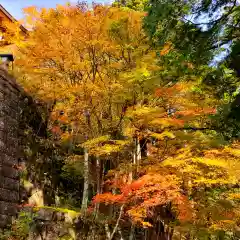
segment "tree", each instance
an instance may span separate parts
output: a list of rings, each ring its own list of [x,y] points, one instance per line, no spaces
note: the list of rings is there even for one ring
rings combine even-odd
[[[148,1],[144,0],[128,0],[126,1],[117,1],[113,2],[112,6],[117,7],[124,7],[132,9],[139,11],[143,11],[147,9],[148,3]]]
[[[199,181],[188,177],[187,172],[193,177],[197,177],[196,173],[198,172],[203,185],[214,184],[215,174],[209,178],[205,168],[200,167],[204,160],[201,156],[203,150],[217,144],[217,134],[209,127],[207,115],[214,114],[214,109],[208,107],[212,104],[204,98],[202,94],[199,94],[193,84],[180,83],[170,87],[156,88],[154,93],[148,97],[144,104],[138,104],[133,108],[129,110],[128,114],[130,121],[125,130],[125,132],[131,139],[137,130],[142,138],[151,140],[153,137],[156,142],[151,148],[151,154],[145,161],[141,162],[132,183],[128,179],[129,167],[120,166],[115,173],[110,175],[110,183],[113,189],[118,189],[118,193],[112,192],[105,193],[96,196],[94,202],[103,202],[106,204],[116,204],[122,207],[127,215],[135,224],[139,223],[146,227],[152,226],[155,237],[162,237],[162,239],[172,239],[175,224],[177,230],[182,226],[184,230],[184,224],[193,222],[191,214],[194,211],[193,202],[188,200],[193,193],[188,186],[189,182]],[[210,160],[206,164],[213,164],[217,175],[219,174],[219,166]],[[182,162],[187,165],[175,169],[174,165]],[[157,230],[158,223],[162,225],[161,230]],[[232,182],[229,175],[228,183]],[[222,181],[219,175],[217,181]],[[201,169],[197,170],[196,163]],[[174,159],[183,159],[175,161]],[[184,169],[186,166],[186,173]]]
[[[26,8],[27,19],[33,30],[31,31],[27,40],[24,44],[15,36],[13,31],[9,39],[17,44],[21,56],[16,62],[22,83],[29,92],[48,103],[54,103],[48,125],[51,130],[52,139],[58,143],[68,145],[68,155],[74,155],[78,147],[84,147],[86,153],[88,150],[91,158],[93,153],[89,148],[88,142],[101,136],[110,135],[112,140],[117,140],[121,131],[124,114],[129,101],[122,96],[122,88],[126,89],[124,81],[121,77],[122,73],[134,68],[139,58],[147,53],[146,39],[141,27],[141,21],[142,13],[131,11],[124,11],[114,8],[95,6],[93,11],[88,10],[79,7],[60,6],[56,9],[43,9],[39,11],[35,8]],[[86,211],[86,205],[91,174],[88,170],[89,157],[85,154],[85,183],[83,206]],[[101,164],[106,165],[103,160]]]
[[[224,102],[224,104],[215,125],[226,137],[226,139],[238,138],[239,124],[237,117],[239,110],[236,106],[238,95],[239,79],[235,76],[239,73],[236,65],[237,53],[239,38],[238,34],[239,22],[239,6],[238,2],[233,0],[225,1],[163,1],[150,1],[148,13],[144,20],[146,32],[148,33],[154,45],[163,47],[166,41],[170,41],[178,53],[168,57],[169,69],[175,70],[176,74],[175,79],[189,74],[185,69],[180,67],[177,63],[183,60],[193,63],[194,69],[190,74],[199,74],[203,77],[203,87],[220,99]],[[216,65],[213,67],[208,67],[210,63]],[[229,56],[222,58],[222,54]]]
[[[182,51],[188,50],[188,53],[194,54],[195,60],[203,56],[201,51],[205,46],[205,55],[208,56],[212,49],[218,49],[223,45],[232,41],[235,41],[238,37],[238,27],[239,23],[238,16],[239,7],[237,1],[233,0],[225,1],[220,0],[216,1],[169,1],[161,0],[159,1],[154,1],[150,2],[150,7],[148,16],[146,18],[146,24],[147,30],[152,37],[157,41],[161,40],[163,42],[169,39],[173,42],[177,41],[178,43],[183,42],[179,45],[175,45]],[[175,38],[180,36],[180,42]],[[160,34],[165,32],[165,35]]]

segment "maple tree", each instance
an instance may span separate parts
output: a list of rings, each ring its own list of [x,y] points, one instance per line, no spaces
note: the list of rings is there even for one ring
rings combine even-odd
[[[215,109],[209,108],[209,104],[215,103],[204,100],[200,101],[194,89],[194,84],[179,83],[171,87],[156,88],[156,92],[152,94],[147,104],[137,106],[133,109],[129,109],[128,116],[132,118],[125,130],[129,137],[133,138],[136,131],[139,133],[138,138],[144,138],[145,142],[154,138],[156,142],[151,148],[151,152],[147,158],[138,162],[138,167],[134,177],[129,179],[129,169],[122,166],[114,173],[110,182],[113,189],[119,189],[120,193],[115,195],[116,190],[111,193],[104,193],[95,197],[94,202],[103,202],[106,204],[113,204],[124,205],[124,209],[132,221],[141,224],[146,227],[155,226],[161,222],[162,229],[159,235],[168,239],[172,237],[175,225],[179,227],[178,220],[183,223],[188,222],[192,222],[194,218],[194,202],[189,199],[193,187],[199,187],[194,185],[193,182],[201,181],[202,186],[214,185],[219,181],[222,185],[231,183],[231,174],[228,179],[220,162],[201,157],[201,153],[205,148],[215,144],[212,140],[211,131],[206,126],[208,120],[207,115],[215,113]],[[205,172],[209,163],[211,167],[212,176],[208,177],[209,172]],[[218,175],[222,170],[224,180]],[[191,179],[190,175],[197,178],[198,174],[200,179]],[[206,168],[200,165],[206,161]],[[163,209],[168,208],[168,215]],[[233,176],[237,177],[237,169]],[[193,101],[195,96],[199,101]],[[199,163],[200,169],[196,168]],[[205,134],[201,132],[204,128]],[[168,109],[175,109],[172,112]],[[219,172],[218,167],[222,167]],[[213,168],[216,173],[214,176]],[[150,222],[146,220],[150,218]]]

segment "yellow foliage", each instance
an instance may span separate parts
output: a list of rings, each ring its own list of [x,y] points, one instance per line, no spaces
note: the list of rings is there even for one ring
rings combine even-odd
[[[101,136],[96,138],[94,138],[83,143],[82,146],[88,149],[94,148],[95,147],[102,143],[103,143],[109,140],[110,138],[110,136],[106,135],[105,136]]]
[[[115,152],[120,152],[125,146],[129,145],[129,141],[127,139],[126,141],[120,140],[109,140],[111,141],[102,142],[102,144],[94,147],[90,148],[90,153],[99,156],[104,155],[108,155]]]
[[[240,200],[240,193],[230,193],[228,196],[229,199],[238,200]]]
[[[142,226],[145,227],[153,227],[151,226],[153,225],[148,222],[143,222],[145,221],[141,222]]]
[[[220,221],[219,221],[215,223],[210,226],[210,229],[217,230],[230,231],[235,229],[236,225],[235,221],[231,220],[222,220]]]
[[[164,132],[160,134],[156,133],[151,134],[151,136],[156,138],[160,140],[163,140],[167,138],[170,139],[174,139],[175,137],[175,136],[172,132],[164,131]]]
[[[234,184],[238,182],[239,177],[237,177],[237,172],[238,172],[230,162],[226,162],[225,159],[217,158],[218,159],[204,158],[206,157],[198,158],[194,157],[188,158],[182,158],[182,160],[178,154],[176,161],[174,158],[164,161],[163,165],[174,168],[181,173],[182,173],[184,178],[189,178],[194,185],[199,185],[204,184],[207,186],[219,184],[221,185],[230,184]]]

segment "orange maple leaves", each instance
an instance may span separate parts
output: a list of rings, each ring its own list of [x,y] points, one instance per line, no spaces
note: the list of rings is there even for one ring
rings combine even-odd
[[[192,217],[191,212],[190,205],[186,197],[180,191],[178,179],[173,175],[164,175],[155,173],[153,174],[150,173],[143,176],[137,180],[129,184],[121,185],[119,189],[120,194],[113,194],[109,192],[95,196],[93,203],[118,204],[126,204],[126,212],[129,217],[134,221],[142,223],[145,222],[145,218],[152,212],[154,208],[158,206],[163,206],[172,203],[178,216],[178,220],[188,220]]]
[[[173,96],[179,93],[183,88],[184,87],[179,84],[175,84],[175,85],[169,87],[165,87],[157,88],[155,91],[155,96],[160,97],[166,97],[168,98]]]
[[[162,50],[160,51],[160,55],[163,56],[169,53],[172,47],[172,44],[169,42],[167,42],[164,46]]]

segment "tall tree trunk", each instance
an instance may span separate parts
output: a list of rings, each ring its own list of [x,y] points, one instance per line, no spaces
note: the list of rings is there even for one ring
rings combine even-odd
[[[87,149],[85,147],[84,152],[84,185],[82,201],[81,210],[82,214],[85,214],[87,209],[88,203],[88,199],[89,183],[89,164],[88,159],[89,157]]]
[[[174,228],[173,227],[169,227],[169,226],[166,228],[165,235],[166,240],[172,240],[173,235],[174,231]]]
[[[136,142],[136,152],[137,166],[137,172],[140,164],[141,158],[141,148],[140,141],[137,137]]]
[[[133,223],[132,223],[129,237],[129,240],[133,240],[134,238],[135,227]]]
[[[133,140],[134,146],[133,146],[132,161],[132,166],[130,167],[136,166],[137,162],[137,138],[134,138]],[[128,178],[128,182],[131,183],[133,179],[134,175],[135,169],[134,169],[130,171]]]
[[[169,240],[172,240],[174,232],[174,228],[172,226],[169,234]]]
[[[129,182],[131,183],[133,179],[134,175],[136,175],[136,171],[135,167],[137,166],[137,169],[141,159],[141,150],[140,143],[138,139],[138,137],[136,137],[135,139],[134,137],[134,142],[133,157],[133,161],[134,171],[131,171],[129,174]],[[135,231],[135,227],[133,223],[132,222],[131,229],[129,236],[129,240],[133,240]]]
[[[133,164],[135,165],[137,162],[137,138],[134,138],[134,143],[133,156]]]
[[[101,163],[99,157],[96,157],[96,179],[97,177],[96,182],[96,189],[97,187],[96,192],[97,194],[101,194],[101,182],[102,178],[101,173]],[[96,203],[95,206],[95,210],[94,208],[95,213],[95,217],[97,218],[99,209],[99,203]]]

